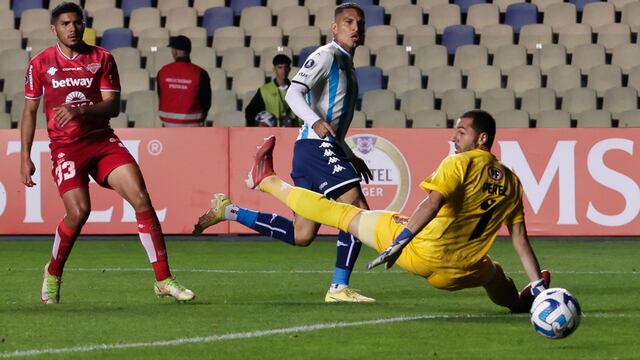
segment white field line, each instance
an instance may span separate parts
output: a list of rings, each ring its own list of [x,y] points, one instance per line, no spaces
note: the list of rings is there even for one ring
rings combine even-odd
[[[172,268],[171,272],[204,273],[243,274],[312,274],[333,273],[333,270],[300,270],[296,269],[288,270],[245,270],[223,269],[188,269]],[[105,268],[71,268],[65,268],[66,272],[70,271],[87,272],[151,272],[153,268],[123,268],[119,267]],[[553,274],[582,275],[640,275],[640,271],[553,271]],[[397,273],[405,273],[400,268],[384,271],[353,270],[354,272],[362,274],[374,274]],[[0,268],[0,271],[18,271],[29,272],[34,271],[41,272],[43,268]],[[509,274],[523,274],[525,271],[510,271]]]
[[[44,355],[49,354],[82,353],[86,352],[116,350],[135,348],[151,348],[177,346],[189,344],[215,343],[231,340],[239,340],[286,334],[311,332],[321,330],[395,323],[423,320],[456,319],[478,319],[524,317],[529,315],[500,314],[496,315],[488,314],[424,314],[426,315],[407,316],[350,322],[324,323],[284,328],[232,333],[202,337],[181,338],[146,342],[120,343],[105,343],[63,348],[53,348],[22,350],[0,353],[0,358],[22,357]],[[619,314],[595,313],[588,317],[605,317],[609,318],[618,317],[627,317],[636,318],[640,316],[633,314]]]

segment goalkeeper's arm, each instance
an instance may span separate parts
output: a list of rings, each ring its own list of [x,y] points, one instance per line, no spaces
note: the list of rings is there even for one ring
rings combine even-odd
[[[413,239],[414,235],[421,231],[435,217],[446,201],[444,195],[437,191],[433,190],[427,198],[418,206],[409,219],[403,230],[386,250],[381,253],[377,258],[368,263],[367,268],[370,269],[384,263],[387,269],[392,266],[400,255],[405,246]]]
[[[535,254],[530,244],[524,222],[519,222],[521,223],[512,224],[508,227],[512,238],[512,244],[518,255],[525,271],[530,280],[532,294],[535,296],[546,289],[547,285],[542,278],[539,263]]]

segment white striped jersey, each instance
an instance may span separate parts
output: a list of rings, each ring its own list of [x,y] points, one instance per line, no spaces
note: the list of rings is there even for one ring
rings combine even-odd
[[[319,47],[319,48],[308,57],[306,61],[292,81],[304,85],[309,90],[307,94],[307,102],[314,111],[332,126],[338,138],[343,139],[351,123],[358,93],[357,81],[351,55],[334,42]],[[301,128],[298,139],[320,139],[309,125],[305,123]],[[329,141],[335,140],[328,136]]]

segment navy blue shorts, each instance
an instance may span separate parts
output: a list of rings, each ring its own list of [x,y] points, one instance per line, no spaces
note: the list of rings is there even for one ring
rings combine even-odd
[[[332,143],[326,141],[314,139],[303,139],[295,142],[292,170],[291,176],[296,186],[320,193],[328,197],[334,198],[338,197],[348,190],[358,185],[361,179],[351,163],[347,158],[343,150],[338,146]]]

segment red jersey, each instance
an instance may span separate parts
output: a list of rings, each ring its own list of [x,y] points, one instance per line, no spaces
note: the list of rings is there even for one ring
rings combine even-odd
[[[47,122],[48,133],[52,142],[73,142],[88,135],[103,132],[112,132],[108,117],[87,119],[83,118],[73,119],[63,128],[59,127],[53,119],[55,112],[54,108],[61,106],[81,106],[90,105],[102,102],[101,91],[120,91],[119,77],[115,61],[108,51],[99,47],[88,45],[88,50],[71,58],[64,54],[58,44],[44,50],[30,60],[28,65],[25,80],[25,98],[34,100],[38,99],[44,95],[44,106]]]

